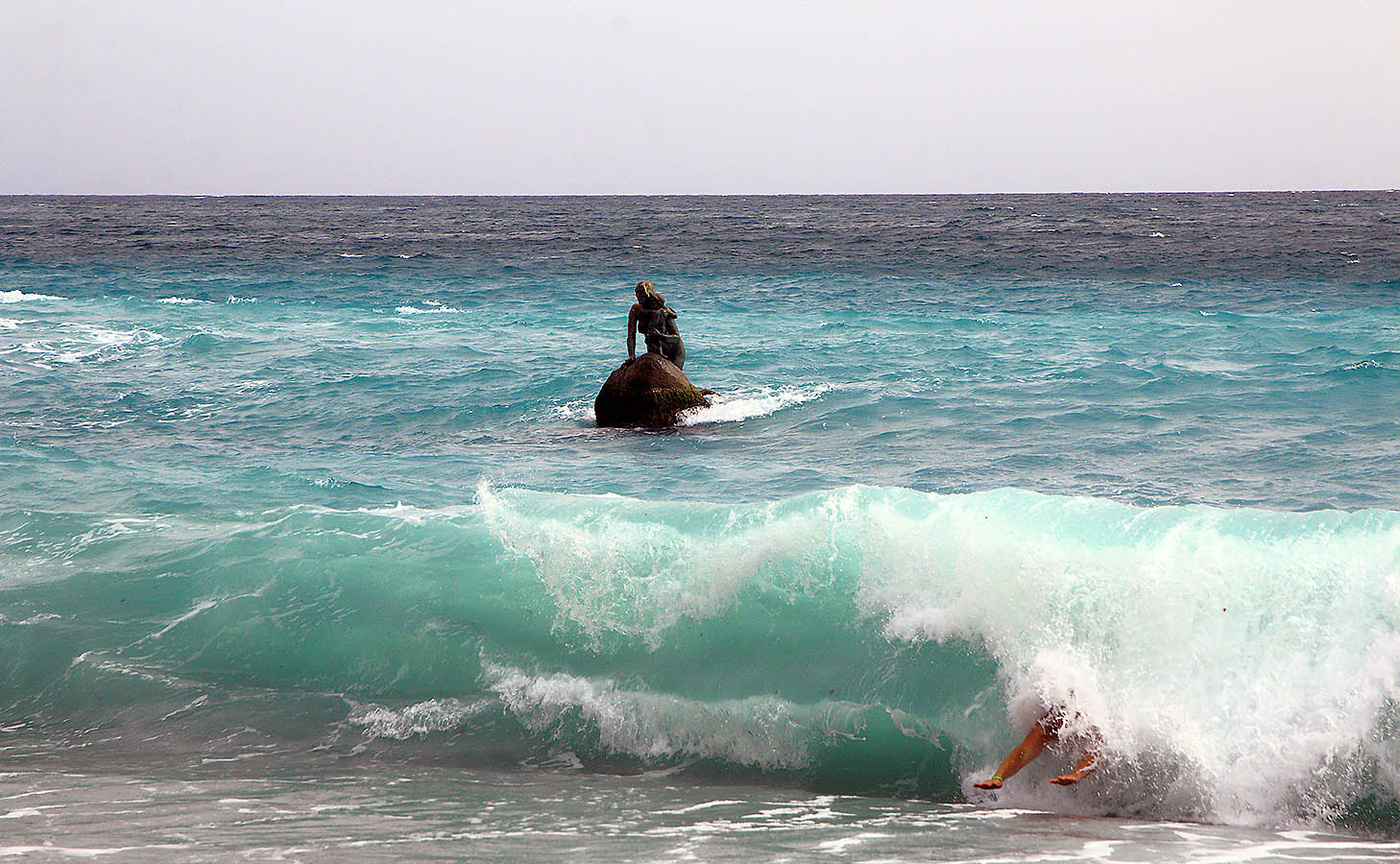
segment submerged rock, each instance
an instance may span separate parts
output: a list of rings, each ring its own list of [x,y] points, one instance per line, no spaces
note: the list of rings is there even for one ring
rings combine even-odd
[[[709,402],[676,365],[659,354],[646,353],[622,365],[611,374],[596,397],[594,406],[597,425],[603,427],[623,427],[634,426],[658,428],[674,425],[679,414],[688,409],[707,406]]]

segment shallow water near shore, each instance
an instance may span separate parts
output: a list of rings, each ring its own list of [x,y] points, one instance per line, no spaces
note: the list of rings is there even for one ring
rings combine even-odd
[[[6,832],[0,855],[38,861],[102,860],[115,862],[354,861],[374,862],[465,861],[532,862],[554,858],[575,862],[784,862],[1133,861],[1148,862],[1320,860],[1357,862],[1395,860],[1400,844],[1301,830],[1271,830],[1064,814],[860,796],[812,794],[801,790],[737,784],[697,784],[667,773],[623,776],[555,771],[497,771],[387,764],[315,765],[244,765],[224,772],[208,766],[155,773],[128,773],[98,764],[81,773],[10,772],[0,777]]]
[[[0,730],[8,854],[138,860],[346,860],[525,860],[570,839],[570,860],[807,860],[1234,860],[1391,856],[1400,819],[1400,195],[1337,194],[690,199],[0,199]],[[678,311],[692,381],[718,391],[714,404],[660,433],[595,428],[591,399],[622,356],[632,284],[650,278]],[[993,796],[972,789],[1048,704],[1072,708],[1068,740]],[[1073,790],[1047,784],[1092,739],[1105,746],[1104,769]]]

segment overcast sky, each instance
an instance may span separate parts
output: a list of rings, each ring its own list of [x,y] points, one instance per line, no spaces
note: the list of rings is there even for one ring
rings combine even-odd
[[[1400,188],[1400,0],[1042,0],[802,2],[654,0],[650,2],[487,2],[0,0],[0,193],[396,194],[824,193],[1373,188]]]

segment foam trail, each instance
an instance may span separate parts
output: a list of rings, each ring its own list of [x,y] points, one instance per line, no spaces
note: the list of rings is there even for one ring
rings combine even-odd
[[[767,416],[786,408],[818,399],[833,388],[827,385],[804,387],[761,388],[751,391],[740,390],[713,395],[710,406],[685,411],[680,419],[680,425],[689,426],[713,423],[737,422],[758,417]]]

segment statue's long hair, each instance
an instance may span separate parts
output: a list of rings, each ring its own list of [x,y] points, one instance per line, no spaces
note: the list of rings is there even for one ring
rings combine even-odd
[[[664,298],[649,281],[640,281],[636,287],[637,301],[647,308],[659,308],[665,304]]]

